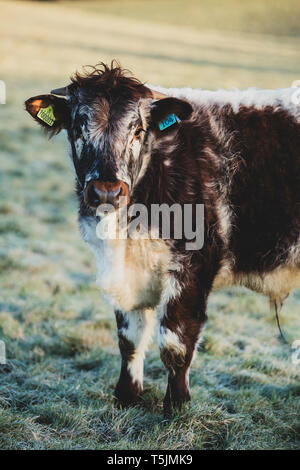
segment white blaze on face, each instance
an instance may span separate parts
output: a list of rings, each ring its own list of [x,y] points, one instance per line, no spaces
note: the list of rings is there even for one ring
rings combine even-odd
[[[141,146],[141,141],[138,139],[134,139],[132,140],[131,149],[131,153],[134,160],[135,161],[137,161],[139,157],[142,145]]]
[[[79,138],[75,140],[74,143],[77,158],[80,159],[83,147],[83,140],[80,138]]]

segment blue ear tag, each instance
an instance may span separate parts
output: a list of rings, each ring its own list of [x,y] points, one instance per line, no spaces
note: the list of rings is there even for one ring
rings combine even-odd
[[[169,127],[173,125],[177,122],[180,122],[180,119],[174,114],[170,114],[163,120],[159,122],[159,129],[162,131]]]

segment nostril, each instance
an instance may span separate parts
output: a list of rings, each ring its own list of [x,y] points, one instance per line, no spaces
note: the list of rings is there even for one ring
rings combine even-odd
[[[94,205],[98,205],[100,202],[100,196],[99,192],[95,186],[96,185],[92,185],[90,189],[89,200],[90,198],[90,203],[92,203]]]
[[[88,204],[92,206],[96,206],[100,204],[100,196],[94,184],[89,184],[86,190],[85,197],[85,199]]]
[[[117,189],[110,191],[109,192],[111,199],[115,199],[120,195],[121,191],[121,187],[120,185]]]
[[[114,205],[119,204],[119,197],[123,195],[123,188],[122,183],[116,182],[108,182],[90,181],[87,186],[85,192],[85,203],[92,207],[96,207],[103,203],[108,203]]]

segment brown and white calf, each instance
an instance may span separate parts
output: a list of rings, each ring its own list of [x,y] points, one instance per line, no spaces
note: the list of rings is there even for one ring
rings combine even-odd
[[[144,355],[156,324],[162,361],[169,372],[167,392],[164,403],[166,412],[190,399],[188,384],[189,369],[206,316],[207,298],[214,288],[236,284],[243,285],[268,296],[272,302],[281,302],[292,290],[300,287],[300,172],[300,108],[295,99],[295,88],[272,91],[214,92],[186,89],[151,89],[125,73],[118,67],[102,65],[83,75],[76,74],[66,88],[55,90],[51,94],[34,97],[26,101],[26,109],[38,122],[53,134],[64,128],[67,132],[73,164],[76,172],[80,227],[83,238],[90,246],[97,260],[99,287],[114,305],[122,360],[120,379],[116,388],[116,397],[123,405],[139,401],[142,391]],[[140,203],[149,208],[154,204],[204,204],[204,246],[198,250],[186,250],[185,239],[137,239],[101,240],[96,236],[96,227],[99,220],[95,209],[103,201],[117,205],[121,195],[127,204]],[[160,125],[170,114],[176,117],[174,124],[161,130]]]

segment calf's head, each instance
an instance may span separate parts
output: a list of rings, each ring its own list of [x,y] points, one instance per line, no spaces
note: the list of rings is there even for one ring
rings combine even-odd
[[[67,131],[71,156],[78,182],[78,192],[84,204],[92,209],[105,202],[118,206],[120,196],[125,196],[121,200],[128,203],[136,185],[140,182],[147,168],[153,147],[159,139],[165,139],[180,121],[188,118],[192,111],[191,104],[175,98],[170,98],[152,91],[138,80],[130,76],[118,66],[102,64],[98,67],[93,67],[90,73],[80,74],[76,73],[71,79],[71,83],[66,87],[54,90],[49,94],[32,97],[25,102],[26,110],[52,135],[63,129]]]

